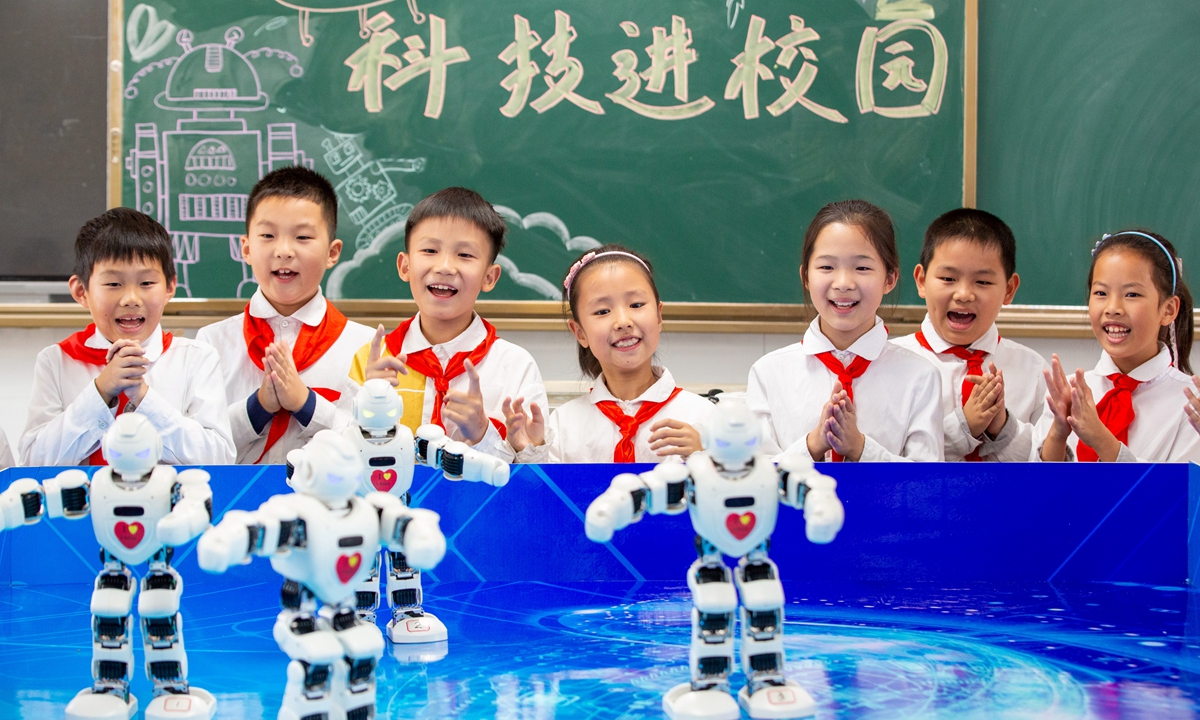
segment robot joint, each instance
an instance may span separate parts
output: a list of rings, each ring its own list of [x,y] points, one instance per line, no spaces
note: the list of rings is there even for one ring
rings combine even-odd
[[[21,494],[21,500],[23,508],[24,516],[26,520],[39,516],[42,511],[42,495],[39,491]]]
[[[640,515],[644,510],[646,505],[645,500],[646,491],[643,489],[637,489],[630,492],[633,508],[633,514],[635,517]]]
[[[668,507],[678,506],[682,502],[685,493],[686,482],[682,482],[667,483],[667,494],[666,503]]]
[[[772,567],[769,563],[752,563],[746,565],[743,571],[743,578],[745,582],[752,582],[762,580],[771,580],[775,579],[775,573]]]
[[[702,566],[698,569],[696,577],[698,584],[704,584],[716,582],[729,582],[726,568],[714,566]]]
[[[316,620],[314,617],[306,615],[293,619],[289,627],[290,631],[296,635],[303,635],[311,633],[317,629]]]
[[[415,443],[415,449],[418,463],[424,465],[428,465],[428,440],[418,437],[417,436]]]
[[[375,662],[373,658],[366,658],[355,660],[345,657],[344,659],[349,667],[348,683],[352,691],[356,691],[361,688],[356,687],[370,682],[374,672]]]
[[[155,573],[147,576],[144,582],[144,590],[174,590],[176,586],[176,581],[173,575],[166,573]]]
[[[359,611],[370,610],[374,610],[378,605],[378,593],[367,591],[356,591],[356,607]]]
[[[312,665],[304,661],[300,661],[305,673],[304,686],[306,695],[313,698],[319,698],[329,691],[331,677],[330,666],[325,664],[317,665]]]
[[[781,657],[779,653],[764,653],[750,656],[749,662],[752,672],[756,674],[775,674],[781,671]]]
[[[730,670],[730,658],[721,656],[717,657],[707,657],[698,659],[698,669],[701,676],[708,678],[721,678],[727,676]]]
[[[98,584],[100,589],[115,589],[123,591],[128,591],[130,587],[130,577],[122,573],[105,573],[99,577]]]
[[[371,720],[374,716],[375,709],[373,705],[366,705],[346,712],[346,716],[347,720]]]
[[[63,489],[62,493],[62,498],[63,508],[65,512],[76,513],[81,512],[87,509],[87,487]]]
[[[155,649],[163,649],[171,647],[177,639],[177,630],[174,616],[166,618],[143,618],[143,631],[147,640]]]
[[[295,581],[286,580],[281,589],[281,603],[283,608],[291,610],[299,610],[302,602],[302,588],[300,584]]]
[[[438,450],[439,464],[447,477],[456,478],[460,478],[463,476],[464,462],[464,455],[453,453],[449,453]]]
[[[154,661],[149,664],[149,673],[152,679],[158,682],[167,683],[177,683],[183,680],[181,663],[177,661]]]
[[[397,589],[392,592],[392,603],[393,607],[412,606],[420,605],[420,598],[418,589],[414,588],[408,588],[406,589]]]
[[[732,613],[699,613],[699,619],[698,623],[700,638],[707,643],[721,643],[728,637],[733,620]]]
[[[391,558],[391,567],[393,574],[412,574],[416,572],[409,566],[403,553],[394,552],[390,554]]]
[[[352,628],[358,624],[357,614],[353,611],[349,610],[344,610],[334,615],[331,622],[331,626],[334,631],[343,631]]]
[[[211,522],[213,518],[212,500],[211,496],[205,500],[205,506],[210,522]]]
[[[765,640],[773,638],[777,633],[779,626],[779,615],[777,609],[767,611],[753,611],[749,613],[747,633],[756,640]]]
[[[98,662],[98,679],[103,682],[124,681],[127,677],[127,666],[126,662],[107,660],[102,660]]]
[[[93,621],[94,641],[106,648],[119,648],[129,640],[127,617],[123,618],[102,617],[96,616]]]

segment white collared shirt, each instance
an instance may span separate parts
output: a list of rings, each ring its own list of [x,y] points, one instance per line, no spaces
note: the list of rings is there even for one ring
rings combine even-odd
[[[1183,407],[1188,402],[1183,389],[1193,387],[1190,378],[1173,366],[1169,351],[1164,345],[1157,355],[1128,374],[1132,378],[1142,383],[1131,393],[1135,418],[1128,431],[1128,443],[1121,445],[1117,462],[1200,462],[1200,436],[1190,425]],[[1085,379],[1097,404],[1114,386],[1107,376],[1121,372],[1107,353],[1103,351],[1095,369],[1085,372]],[[1040,451],[1053,422],[1053,413],[1047,410],[1035,428],[1032,459],[1040,459]],[[1073,432],[1067,440],[1068,460],[1074,459],[1079,438]]]
[[[1033,429],[1045,409],[1046,385],[1042,370],[1048,366],[1040,354],[1025,346],[1001,337],[995,323],[967,349],[988,352],[984,360],[984,372],[992,362],[1004,373],[1004,403],[1010,418],[994,441],[984,434],[982,441],[971,435],[962,406],[962,387],[967,371],[967,361],[944,352],[951,347],[937,332],[927,314],[922,324],[922,332],[933,351],[923,348],[914,334],[891,340],[894,344],[916,353],[930,362],[941,375],[945,457],[946,461],[962,461],[965,456],[978,449],[982,458],[991,461],[1027,461],[1031,451]]]
[[[836,377],[815,355],[831,350],[847,367],[855,355],[871,362],[862,376],[852,381],[858,428],[866,437],[861,462],[905,460],[940,461],[943,457],[941,382],[936,370],[925,359],[888,341],[883,321],[877,317],[874,326],[844,351],[837,351],[813,320],[802,341],[762,356],[751,368],[747,391],[747,405],[763,420],[764,452],[807,452],[807,436],[817,425],[824,405],[829,401]]]
[[[148,389],[139,406],[130,402],[125,409],[147,415],[162,439],[164,463],[190,465],[232,463],[235,453],[225,409],[226,401],[217,354],[211,347],[182,337],[173,337],[170,347],[164,352],[160,325],[142,346],[150,363],[144,376]],[[38,354],[26,428],[18,445],[22,464],[34,466],[80,465],[99,448],[100,440],[114,419],[115,410],[106,404],[93,382],[105,367],[77,361],[55,344],[44,349]],[[84,342],[87,347],[107,350],[112,344],[97,331]]]
[[[16,463],[6,435],[1,429],[0,431],[0,470],[14,466]]]
[[[325,388],[341,393],[337,402],[331,402],[318,394],[312,419],[306,427],[291,417],[286,432],[262,459],[262,463],[281,464],[285,462],[287,452],[302,446],[320,430],[341,428],[350,423],[352,402],[358,388],[347,375],[354,352],[365,342],[369,343],[374,333],[372,329],[352,321],[348,321],[341,335],[319,359],[299,374],[309,388]],[[270,427],[269,422],[260,433],[255,431],[247,411],[247,399],[261,387],[264,372],[250,359],[243,331],[243,313],[231,317],[200,329],[196,339],[217,348],[225,381],[228,418],[237,450],[237,463],[253,464],[262,454]],[[284,317],[267,301],[260,288],[249,301],[250,314],[267,322],[274,332],[276,341],[286,341],[293,348],[303,326],[317,327],[324,318],[328,303],[320,291],[306,304],[290,316]]]
[[[618,399],[610,393],[601,374],[588,394],[574,398],[551,413],[546,425],[546,444],[539,446],[529,446],[517,455],[517,461],[525,463],[551,462],[562,463],[612,463],[617,444],[622,440],[619,427],[599,410],[596,403],[614,400],[626,415],[634,417],[644,402],[661,402],[667,399],[677,386],[667,368],[657,368],[662,371],[656,382],[637,398],[627,401]],[[666,459],[650,448],[651,427],[662,420],[671,419],[687,423],[699,429],[716,408],[712,402],[689,391],[682,391],[639,427],[634,437],[635,462],[656,463]]]

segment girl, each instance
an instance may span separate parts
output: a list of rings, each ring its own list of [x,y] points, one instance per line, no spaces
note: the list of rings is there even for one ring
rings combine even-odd
[[[896,288],[900,264],[891,219],[884,210],[859,199],[828,204],[817,213],[804,236],[800,272],[804,293],[819,315],[809,326],[803,341],[765,355],[752,367],[748,385],[748,402],[764,421],[764,449],[808,451],[814,460],[888,461],[893,460],[941,461],[944,456],[940,382],[936,369],[918,355],[888,342],[888,331],[876,314],[884,295]]]
[[[1187,391],[1191,386],[1190,354],[1193,334],[1192,298],[1182,275],[1182,269],[1171,243],[1157,234],[1129,231],[1104,236],[1095,246],[1088,281],[1090,290],[1088,310],[1093,332],[1104,351],[1094,371],[1078,370],[1068,379],[1056,355],[1046,373],[1050,416],[1044,415],[1034,435],[1041,460],[1122,461],[1200,461],[1200,437],[1188,427]]]
[[[701,448],[698,426],[714,408],[708,400],[677,387],[668,369],[652,364],[662,329],[662,307],[649,262],[640,255],[619,245],[605,245],[581,257],[572,265],[563,284],[570,312],[569,328],[577,340],[579,364],[584,374],[596,382],[588,395],[578,397],[554,411],[546,423],[538,404],[531,404],[527,414],[521,398],[503,404],[509,440],[519,462],[657,462],[667,455],[687,456]]]

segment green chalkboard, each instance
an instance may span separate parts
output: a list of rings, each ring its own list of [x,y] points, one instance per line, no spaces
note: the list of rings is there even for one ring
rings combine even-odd
[[[659,269],[659,288],[666,301],[789,302],[800,299],[797,266],[802,231],[820,205],[833,200],[863,196],[894,214],[905,256],[915,255],[925,224],[964,199],[966,0],[604,0],[469,2],[449,0],[124,0],[123,203],[154,214],[171,230],[188,294],[194,297],[247,297],[255,285],[236,252],[248,189],[268,168],[303,162],[332,178],[340,196],[339,236],[347,243],[342,262],[327,278],[327,294],[344,298],[408,297],[394,270],[407,212],[425,194],[450,185],[469,185],[502,209],[513,230],[494,299],[557,299],[559,281],[573,257],[598,243],[621,242],[648,253]]]

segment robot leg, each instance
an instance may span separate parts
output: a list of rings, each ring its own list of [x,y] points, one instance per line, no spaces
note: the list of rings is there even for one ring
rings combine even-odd
[[[689,656],[691,682],[675,686],[664,696],[663,707],[665,714],[673,720],[736,720],[741,715],[737,703],[729,693],[729,676],[733,668],[734,643],[733,634],[737,598],[730,571],[724,564],[720,552],[708,542],[697,538],[701,557],[693,563],[688,572],[688,585],[693,597],[691,646]]]
[[[320,610],[321,624],[327,624],[340,644],[342,655],[333,668],[332,689],[334,713],[332,717],[350,720],[370,720],[374,717],[376,700],[376,685],[375,670],[384,650],[384,640],[376,625],[361,622],[353,608],[348,606],[338,607],[326,606]]]
[[[82,690],[67,705],[64,716],[70,720],[84,720],[92,718],[132,718],[138,708],[137,699],[129,693],[133,667],[133,628],[131,615],[133,599],[136,592],[136,579],[123,563],[102,550],[101,557],[104,567],[96,579],[91,600],[93,639],[92,672],[94,681],[92,687]]]
[[[446,641],[448,634],[445,625],[436,617],[423,611],[423,591],[420,571],[409,566],[404,555],[397,552],[386,552],[388,559],[387,596],[392,612],[392,619],[387,626],[388,637],[396,644],[427,643]]]
[[[784,625],[784,594],[776,564],[767,557],[765,543],[740,560],[735,574],[742,605],[741,616],[741,652],[743,671],[748,681],[738,694],[738,701],[751,718],[798,718],[815,714],[815,702],[803,688],[783,676],[784,662],[783,629]]]
[[[311,591],[293,580],[284,583],[281,595],[283,607],[272,630],[275,640],[291,660],[287,667],[287,679],[281,708],[278,714],[279,720],[299,720],[310,717],[325,718],[334,717],[333,677],[335,666],[343,655],[341,645],[327,624],[318,617],[316,601]]]
[[[169,565],[171,549],[165,548],[150,560],[147,574],[141,582],[141,593],[138,599],[138,613],[141,619],[146,675],[154,684],[154,699],[147,705],[144,715],[147,720],[174,718],[182,720],[198,719],[207,720],[215,714],[216,701],[212,694],[198,687],[190,687],[187,680],[188,667],[184,641],[182,617],[179,611],[183,582],[179,573]]]
[[[376,623],[376,612],[380,605],[379,580],[381,561],[381,553],[376,553],[370,575],[361,582],[356,592],[356,607],[359,618],[365,622],[372,624]],[[383,549],[382,554],[386,560],[387,551]]]

